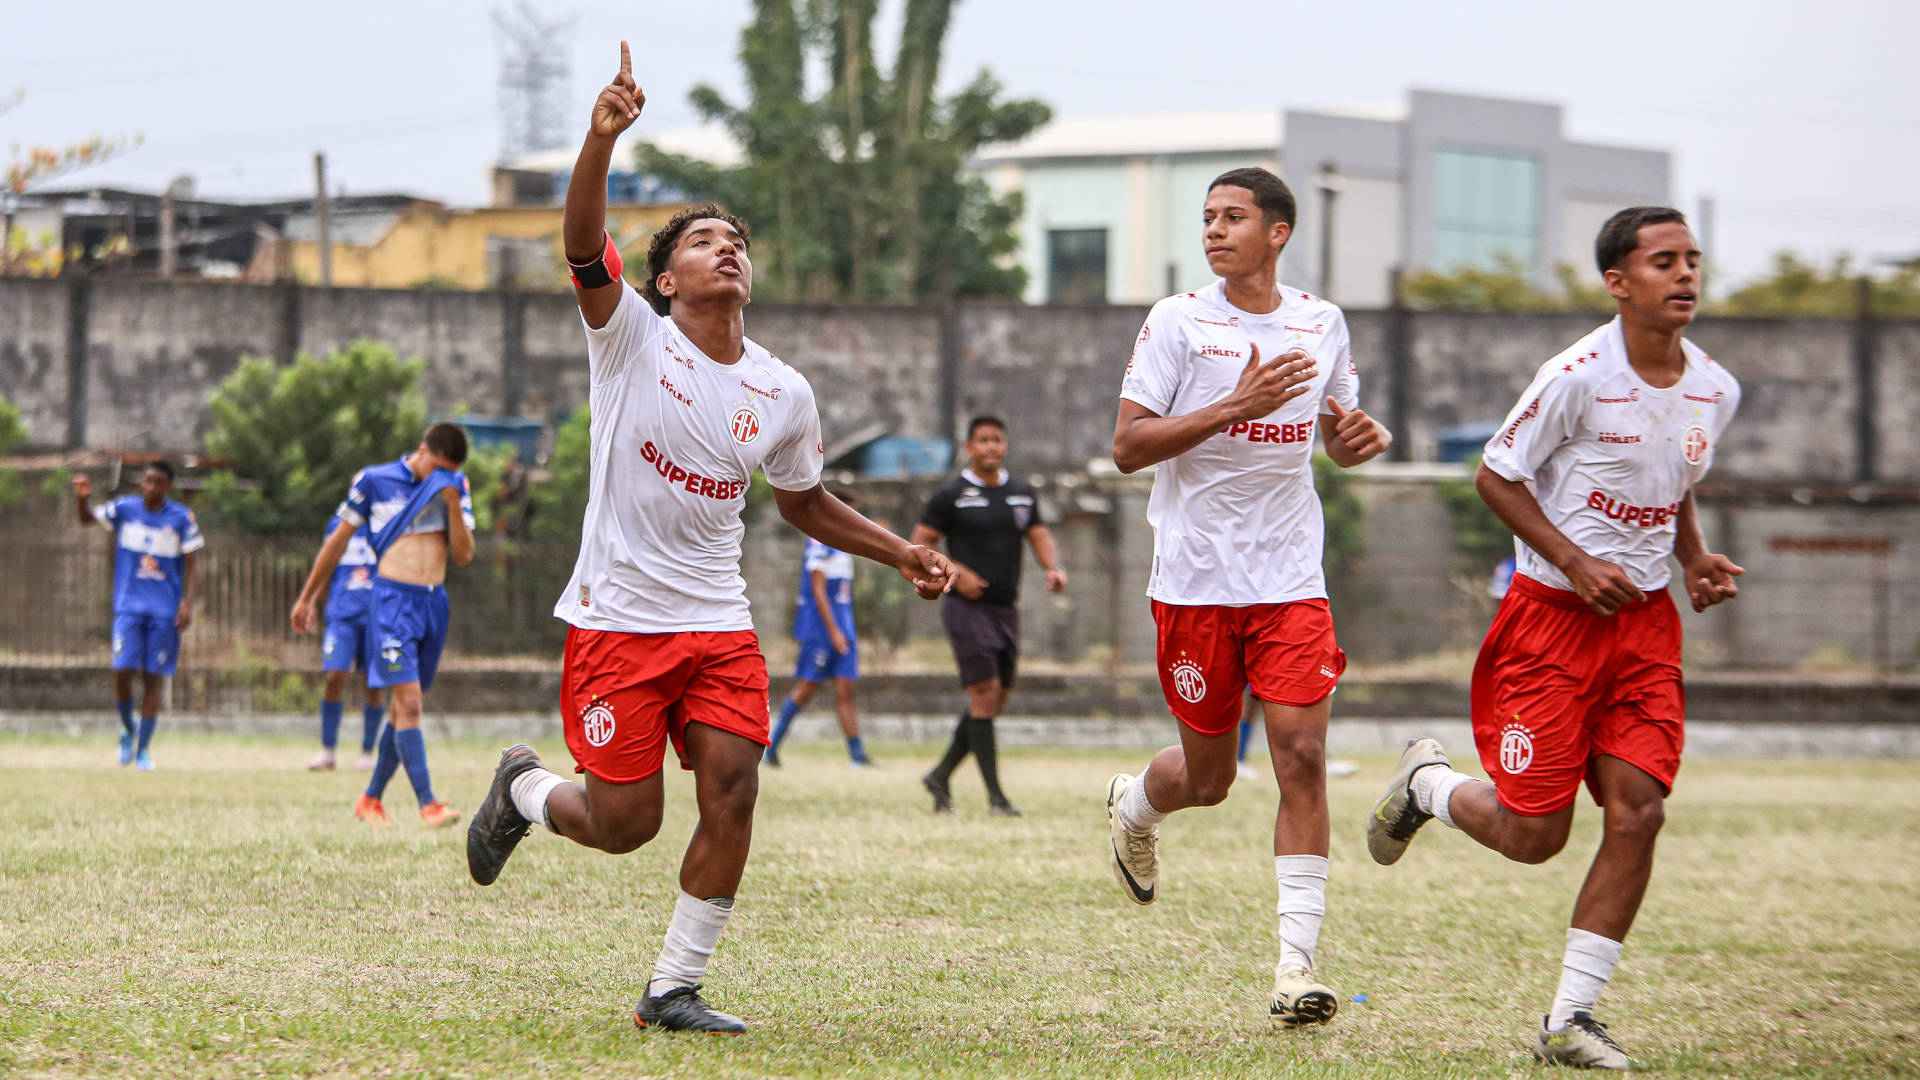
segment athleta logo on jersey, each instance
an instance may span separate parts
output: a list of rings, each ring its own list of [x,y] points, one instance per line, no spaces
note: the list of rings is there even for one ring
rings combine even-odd
[[[1277,424],[1241,421],[1222,429],[1220,433],[1230,438],[1245,437],[1250,443],[1271,443],[1290,444],[1310,441],[1315,421]]]
[[[647,440],[642,447],[642,457],[670,486],[681,487],[690,493],[725,502],[738,498],[747,487],[746,482],[737,480],[717,480],[686,469],[674,463],[651,442]]]
[[[1525,424],[1539,415],[1541,406],[1541,400],[1537,395],[1528,406],[1502,434],[1501,441],[1504,446],[1513,447],[1519,430]]]
[[[1659,507],[1630,505],[1595,489],[1588,498],[1587,503],[1589,508],[1601,511],[1609,518],[1630,525],[1638,525],[1644,528],[1662,528],[1678,514],[1679,502]]]

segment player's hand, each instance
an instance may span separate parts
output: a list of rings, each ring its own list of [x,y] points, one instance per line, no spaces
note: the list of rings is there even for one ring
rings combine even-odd
[[[1391,433],[1362,410],[1345,410],[1330,395],[1326,400],[1328,412],[1334,419],[1334,437],[1362,462],[1372,459],[1388,449],[1392,443]]]
[[[620,44],[620,69],[611,82],[601,91],[592,108],[590,124],[590,134],[615,139],[638,118],[645,104],[645,95],[634,79],[628,43],[623,39]]]
[[[1316,361],[1303,350],[1294,349],[1262,365],[1257,343],[1250,343],[1249,359],[1226,403],[1232,420],[1236,422],[1258,419],[1269,415],[1291,399],[1307,392],[1317,373]]]
[[[1738,596],[1738,587],[1733,578],[1744,574],[1744,569],[1722,555],[1708,552],[1699,556],[1685,567],[1687,590],[1694,612],[1702,612],[1714,605]]]
[[[1578,596],[1594,611],[1604,616],[1611,616],[1623,607],[1643,601],[1645,596],[1621,567],[1616,564],[1581,554],[1564,570]]]
[[[192,614],[189,602],[184,601],[179,605],[176,615],[176,628],[184,630],[192,623]]]
[[[903,578],[909,582],[922,599],[935,599],[954,587],[955,570],[945,555],[924,545],[910,545],[896,565]]]
[[[990,583],[977,575],[958,576],[953,589],[968,600],[978,600],[983,597]]]
[[[1045,580],[1047,592],[1062,593],[1066,590],[1068,582],[1068,576],[1065,571],[1057,568],[1047,571]]]
[[[850,651],[850,645],[844,635],[839,632],[837,628],[830,628],[830,644],[836,654],[845,655]]]
[[[73,491],[76,496],[83,499],[90,497],[92,493],[92,487],[90,477],[84,474],[78,474],[73,477],[71,482]]]
[[[295,633],[303,635],[312,632],[317,620],[315,605],[309,601],[297,601],[290,612],[290,626]]]
[[[464,479],[461,485],[453,485],[444,489],[439,493],[440,497],[450,511],[457,513],[460,509],[460,503],[465,491]]]

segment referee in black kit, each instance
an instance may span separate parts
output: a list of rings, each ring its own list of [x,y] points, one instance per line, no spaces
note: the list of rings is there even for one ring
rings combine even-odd
[[[950,776],[971,750],[978,761],[993,815],[1018,817],[1020,812],[1007,798],[999,783],[993,720],[1003,710],[1014,682],[1019,648],[1018,599],[1024,537],[1046,574],[1046,588],[1053,592],[1065,591],[1068,576],[1058,563],[1053,536],[1041,520],[1040,507],[1032,486],[1006,472],[1007,427],[999,417],[979,416],[970,420],[964,449],[969,466],[934,492],[911,538],[911,543],[935,547],[944,538],[957,572],[953,589],[943,600],[941,614],[968,699],[945,755],[923,779],[937,814],[952,811]]]

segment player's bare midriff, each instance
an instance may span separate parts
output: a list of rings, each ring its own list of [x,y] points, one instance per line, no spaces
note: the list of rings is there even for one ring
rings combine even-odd
[[[407,534],[398,538],[380,560],[377,570],[381,576],[398,583],[427,586],[439,585],[444,582],[448,557],[448,540],[444,531]]]

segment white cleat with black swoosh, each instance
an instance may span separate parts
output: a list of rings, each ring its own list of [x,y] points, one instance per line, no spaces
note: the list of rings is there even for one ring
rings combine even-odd
[[[1157,827],[1140,832],[1132,832],[1122,827],[1118,817],[1117,808],[1121,795],[1129,784],[1137,781],[1135,777],[1122,773],[1113,775],[1108,784],[1106,805],[1110,831],[1111,867],[1115,878],[1132,902],[1143,907],[1155,902],[1158,868],[1157,852],[1158,836]]]

